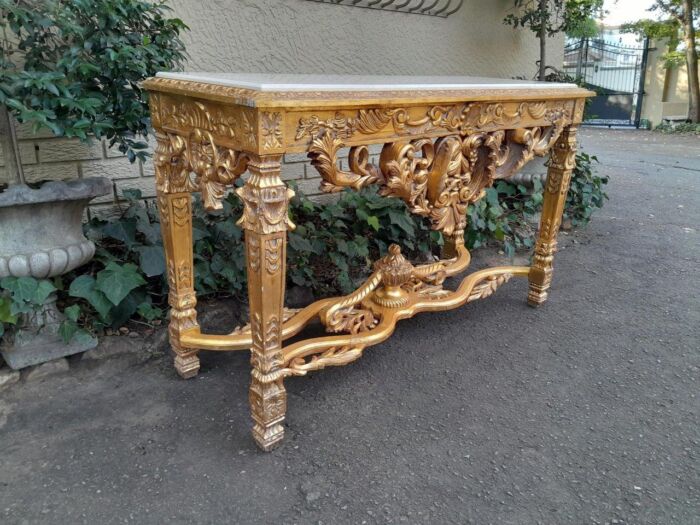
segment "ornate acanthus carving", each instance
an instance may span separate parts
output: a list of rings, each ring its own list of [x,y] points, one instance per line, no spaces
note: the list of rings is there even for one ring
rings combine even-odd
[[[179,103],[166,104],[159,101],[160,113],[160,126],[167,128],[187,131],[196,130],[207,131],[218,137],[230,139],[239,139],[243,143],[250,146],[254,145],[256,141],[256,132],[255,127],[251,121],[253,117],[243,108],[226,108],[210,105],[206,105],[201,102]]]
[[[211,132],[195,128],[186,139],[178,135],[157,133],[157,144],[154,156],[157,189],[163,193],[187,193],[197,191],[201,192],[204,205],[208,209],[221,209],[225,187],[232,185],[239,176],[246,171],[248,160],[247,154],[216,145]]]
[[[317,119],[302,122],[303,133],[316,133],[309,148],[309,156],[322,177],[322,191],[335,192],[347,187],[358,189],[373,183],[380,183],[382,195],[402,198],[412,213],[432,218],[433,228],[449,236],[457,234],[466,227],[466,209],[495,179],[511,176],[536,155],[544,155],[558,139],[568,118],[568,110],[562,107],[550,107],[546,102],[536,103],[522,103],[511,110],[501,103],[456,106],[452,108],[434,107],[422,120],[411,120],[404,109],[359,110],[357,119],[348,119],[339,115],[324,122]],[[339,168],[338,152],[344,145],[342,138],[350,136],[355,132],[377,132],[390,122],[397,126],[438,126],[466,133],[445,136],[435,140],[425,138],[400,140],[384,144],[378,166],[370,163],[367,146],[352,147],[348,159],[349,170]],[[473,130],[494,124],[501,127],[519,122],[525,118],[546,120],[550,126],[478,132]]]
[[[237,223],[245,229],[265,234],[285,231],[289,229],[294,229],[294,225],[288,215],[288,202],[295,193],[280,181],[281,185],[268,187],[255,185],[249,178],[248,183],[235,191],[244,202],[244,211]]]
[[[467,299],[467,303],[477,300],[486,298],[493,294],[501,285],[509,281],[514,276],[508,272],[504,274],[489,276],[482,281],[475,285]]]
[[[390,125],[393,132],[400,135],[413,135],[439,130],[454,133],[466,134],[495,127],[513,126],[526,119],[537,121],[545,120],[549,123],[553,123],[557,113],[563,113],[566,117],[570,117],[570,110],[558,103],[554,105],[541,100],[540,102],[523,102],[516,105],[501,103],[462,103],[449,106],[438,105],[428,108],[423,115],[416,116],[407,108],[381,108],[361,109],[356,112],[356,116],[347,116],[338,110],[331,118],[323,119],[317,115],[300,118],[294,140],[300,140],[307,136],[315,138],[323,131],[329,131],[341,140],[347,140],[357,133],[369,135],[383,131]]]
[[[195,183],[201,192],[204,206],[208,209],[221,209],[224,192],[227,186],[231,186],[240,175],[244,173],[247,167],[248,158],[246,154],[216,145],[211,132],[196,129],[190,134],[187,144],[185,155],[188,167],[195,175]]]
[[[321,135],[313,140],[308,154],[323,178],[322,189],[328,192],[338,191],[344,187],[360,188],[378,181],[382,186],[381,190],[382,195],[398,197],[405,201],[412,213],[430,217],[434,228],[449,236],[464,229],[466,225],[466,210],[469,203],[477,198],[483,189],[492,183],[498,167],[504,163],[507,153],[503,145],[505,132],[478,133],[462,137],[455,135],[440,138],[434,143],[429,139],[419,139],[411,141],[401,141],[385,144],[381,154],[378,167],[368,162],[369,155],[365,146],[359,146],[351,149],[349,160],[350,171],[341,170],[337,165],[337,152],[343,145],[342,140],[325,130]]]
[[[355,189],[359,189],[373,183],[377,182],[381,176],[377,167],[369,163],[369,152],[366,145],[351,148],[349,155],[350,171],[341,170],[338,165],[337,156],[338,152],[343,146],[342,141],[331,132],[324,132],[313,140],[308,153],[312,164],[321,174],[323,180],[321,184],[322,190],[329,193],[339,191],[346,187],[351,187]]]
[[[156,136],[157,142],[153,158],[155,170],[156,184],[158,191],[165,193],[184,193],[196,191],[196,186],[191,179],[190,172],[185,160],[184,153],[186,146],[186,141],[180,136],[156,132]]]

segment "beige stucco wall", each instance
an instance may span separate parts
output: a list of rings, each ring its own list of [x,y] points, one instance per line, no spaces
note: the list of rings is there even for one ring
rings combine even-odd
[[[175,14],[191,27],[184,37],[189,56],[187,70],[290,73],[408,74],[461,74],[501,77],[534,76],[539,44],[532,33],[504,26],[502,20],[513,4],[512,0],[466,0],[461,10],[447,19],[433,17],[322,4],[305,0],[169,0]],[[123,189],[141,188],[145,196],[153,196],[152,164],[133,165],[101,144],[86,145],[41,134],[33,137],[25,127],[21,128],[22,159],[30,180],[67,178],[105,175],[114,177],[114,195],[99,199],[103,209],[120,196]],[[319,181],[315,172],[298,155],[288,158],[283,171],[286,180],[295,180],[306,194],[317,193]],[[563,39],[550,41],[548,63],[559,66],[563,59]]]
[[[649,54],[647,71],[645,81],[645,94],[642,111],[642,118],[648,119],[653,127],[661,124],[664,118],[687,116],[689,101],[688,75],[686,64],[670,68],[665,67],[663,56],[667,49],[667,44],[663,42],[655,42]]]
[[[530,32],[512,30],[501,22],[513,4],[513,0],[466,0],[461,10],[447,19],[434,17],[325,4],[303,0],[170,0],[174,10],[192,29],[185,39],[193,67],[204,70],[226,70],[234,66],[241,71],[252,72],[382,74],[469,74],[505,77],[534,74],[538,51],[537,43]],[[563,51],[561,44],[552,46],[552,64],[561,64]]]

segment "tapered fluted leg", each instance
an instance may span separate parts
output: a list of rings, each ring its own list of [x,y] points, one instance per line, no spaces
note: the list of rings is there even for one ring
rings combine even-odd
[[[570,127],[565,129],[553,147],[550,157],[550,163],[544,193],[544,199],[539,231],[532,263],[528,278],[529,282],[528,303],[532,306],[538,306],[544,303],[548,296],[548,290],[551,284],[553,268],[553,260],[557,245],[557,236],[561,223],[571,176],[575,166],[576,146],[576,127]]]
[[[168,280],[170,313],[169,334],[170,343],[175,355],[174,365],[179,375],[186,379],[197,375],[200,366],[197,350],[184,348],[179,339],[184,331],[198,326],[196,316],[196,298],[194,287],[191,195],[188,190],[188,176],[183,177],[179,172],[173,175],[177,170],[181,170],[180,159],[170,140],[163,133],[156,133],[158,143],[154,160],[158,187],[158,204]]]
[[[293,194],[280,179],[280,156],[264,156],[250,159],[248,167],[251,174],[245,185],[237,191],[244,203],[244,214],[240,222],[245,230],[245,234],[252,341],[251,356],[252,376],[249,394],[252,416],[254,421],[253,436],[258,445],[265,451],[271,450],[283,439],[284,431],[283,425],[286,409],[286,392],[283,384],[281,327],[283,320],[283,307],[285,284],[286,243],[287,229],[293,226],[288,218],[288,201]]]

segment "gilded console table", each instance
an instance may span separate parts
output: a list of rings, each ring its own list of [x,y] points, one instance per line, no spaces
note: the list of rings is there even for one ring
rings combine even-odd
[[[563,207],[575,159],[575,137],[589,92],[572,85],[460,77],[352,77],[167,73],[142,83],[148,89],[157,143],[154,159],[158,199],[170,287],[171,318],[169,332],[177,372],[186,379],[196,375],[199,368],[198,350],[251,350],[252,378],[249,397],[254,422],[253,437],[261,448],[268,451],[282,440],[286,405],[284,379],[329,366],[344,365],[360,357],[365,349],[390,337],[397,322],[421,312],[450,309],[488,296],[514,275],[529,278],[528,302],[535,307],[545,301],[552,276],[552,264]],[[291,192],[281,178],[281,163],[284,153],[306,152],[322,178],[321,189],[330,192],[376,184],[383,195],[404,200],[411,212],[429,218],[434,229],[443,232],[445,243],[442,260],[433,264],[413,265],[402,256],[400,247],[393,244],[365,283],[351,295],[320,300],[298,311],[284,308],[286,235],[294,226],[287,213]],[[237,191],[245,206],[239,222],[245,231],[250,323],[225,335],[202,334],[196,318],[191,217],[191,192],[200,192],[206,208],[219,209],[225,192],[246,170],[250,175]],[[465,271],[471,258],[463,243],[467,209],[495,179],[509,177],[535,156],[542,156],[552,149],[539,233],[531,266],[494,267],[466,275],[453,291],[442,286],[445,278]],[[283,345],[314,319],[319,320],[330,334]],[[369,144],[383,144],[378,164],[370,163]],[[341,169],[337,156],[343,147],[350,147],[347,169]]]

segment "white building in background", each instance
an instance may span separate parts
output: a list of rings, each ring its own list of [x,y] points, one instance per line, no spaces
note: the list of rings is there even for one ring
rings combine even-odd
[[[603,26],[598,36],[584,41],[568,39],[565,53],[564,70],[572,76],[581,76],[589,85],[608,91],[623,93],[632,93],[638,90],[640,78],[640,68],[643,56],[644,39],[634,34],[620,32],[620,26],[609,27]]]

